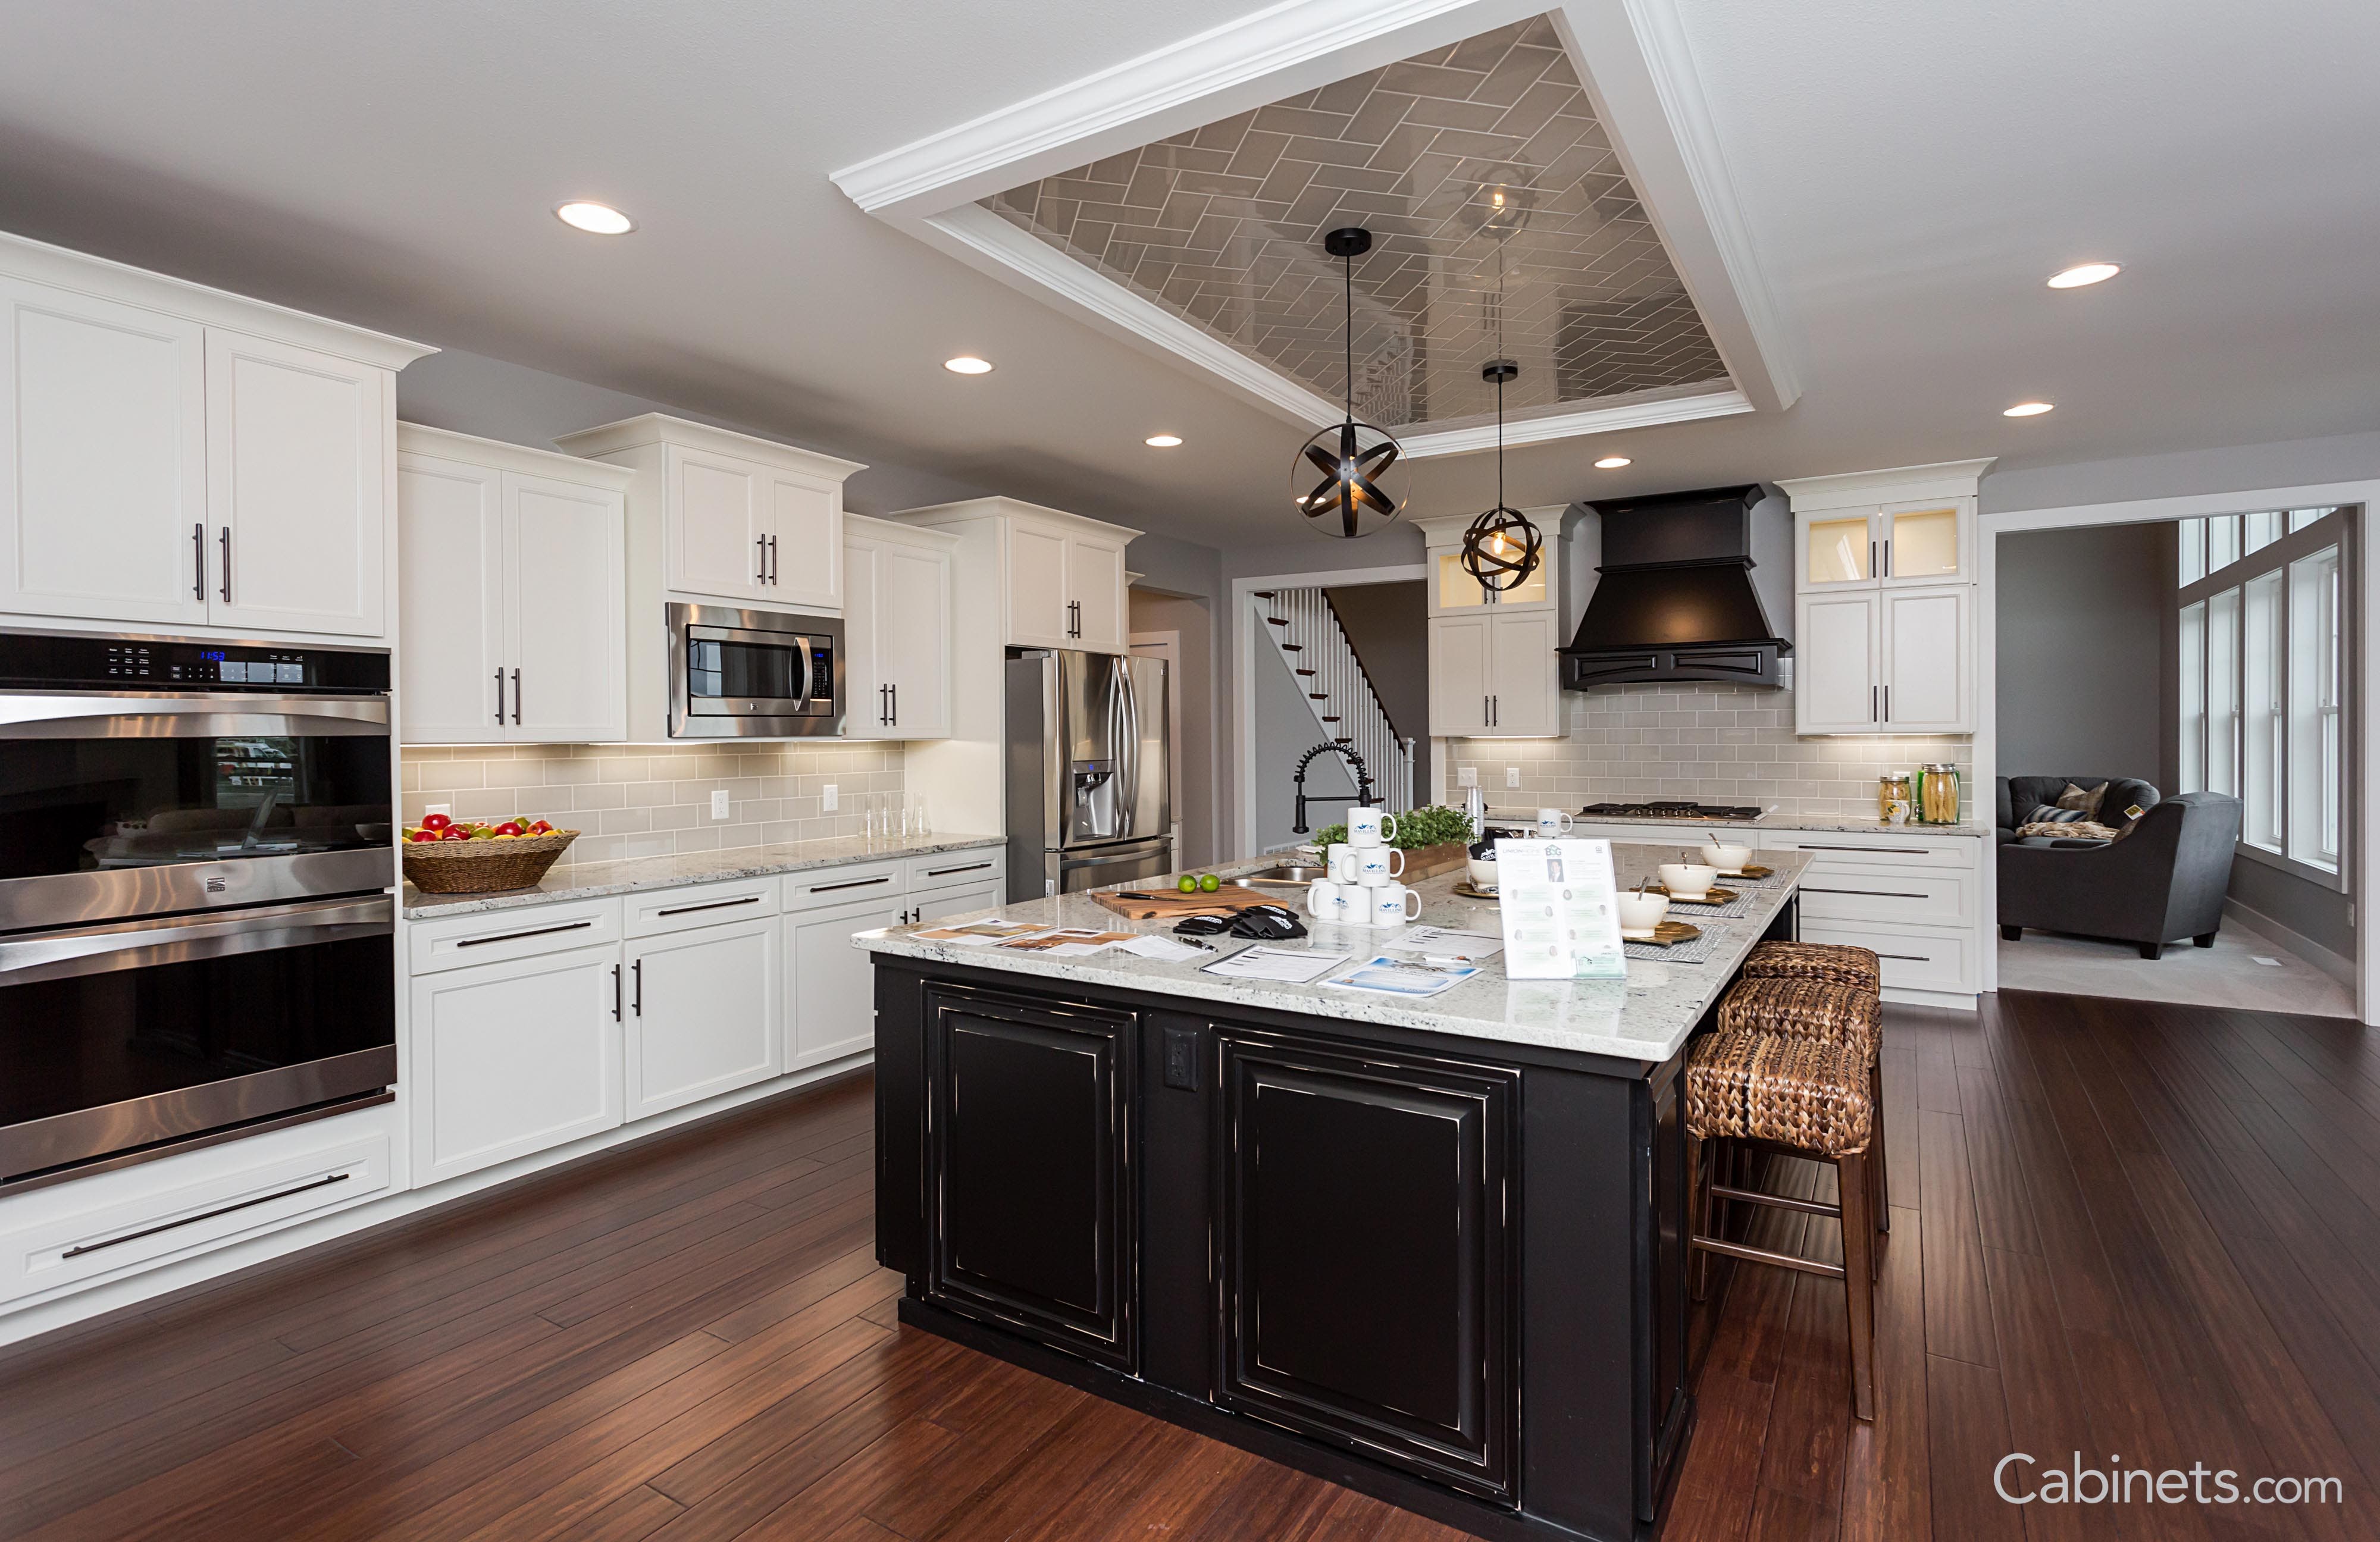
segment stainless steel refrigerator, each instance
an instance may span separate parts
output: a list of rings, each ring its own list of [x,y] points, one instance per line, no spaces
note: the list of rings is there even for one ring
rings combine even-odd
[[[1037,650],[1012,657],[1005,665],[1006,780],[1009,894],[1011,902],[1156,878],[1175,870],[1172,827],[1167,663],[1162,660],[1068,650]]]

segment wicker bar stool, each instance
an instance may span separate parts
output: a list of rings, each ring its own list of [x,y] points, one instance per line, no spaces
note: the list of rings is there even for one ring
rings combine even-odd
[[[1868,1098],[1874,1111],[1875,1135],[1864,1171],[1869,1181],[1869,1206],[1878,1233],[1890,1229],[1879,1052],[1882,1034],[1881,1003],[1875,986],[1828,983],[1807,975],[1741,978],[1722,999],[1716,1020],[1719,1032],[1747,1031],[1856,1045],[1867,1062]],[[1766,943],[1755,947],[1797,949],[1793,962],[1821,966],[1835,961],[1855,973],[1863,958],[1872,963],[1876,955],[1864,949]],[[1846,960],[1803,960],[1808,953],[1854,955]],[[1880,1270],[1880,1252],[1871,1261]]]
[[[1880,990],[1880,962],[1874,951],[1858,946],[1772,941],[1757,943],[1747,956],[1740,973],[1745,978],[1810,979],[1817,982],[1863,987],[1873,992]]]
[[[1688,1232],[1695,1299],[1706,1299],[1708,1254],[1790,1268],[1843,1280],[1845,1283],[1854,1411],[1861,1420],[1874,1420],[1874,1245],[1868,1157],[1875,1126],[1867,1056],[1852,1043],[1747,1032],[1710,1034],[1691,1053],[1686,1073],[1687,1170],[1695,1183]],[[1838,1218],[1841,1226],[1844,1263],[1838,1266],[1730,1241],[1711,1222],[1715,1200],[1736,1200]],[[1716,1140],[1831,1162],[1838,1168],[1839,1206],[1718,1184],[1702,1147]]]

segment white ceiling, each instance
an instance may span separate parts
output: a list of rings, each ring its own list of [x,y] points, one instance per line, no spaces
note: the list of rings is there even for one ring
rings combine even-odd
[[[698,6],[258,0],[232,7],[150,0],[19,0],[0,11],[0,227],[665,402],[864,458],[880,457],[1210,544],[1290,539],[1287,471],[1299,434],[1213,385],[1078,324],[859,212],[827,173],[1223,21],[1245,6],[1152,0],[917,1],[894,7],[709,0]],[[1762,263],[1799,333],[1804,395],[1791,409],[1530,446],[1512,453],[1508,499],[1517,504],[1989,455],[2010,468],[2380,427],[2380,191],[2372,172],[2380,103],[2364,77],[2380,52],[2380,6],[2321,0],[2241,11],[2206,0],[1913,6],[1887,0],[1676,0]],[[1448,513],[1492,501],[1492,462],[1475,454],[1418,464],[1415,508]],[[547,212],[573,195],[616,202],[643,227],[614,242],[573,234]],[[2100,288],[2052,294],[2040,280],[2067,262],[2106,256],[2128,271]],[[996,374],[965,381],[939,368],[962,350],[996,359]],[[2047,417],[2012,422],[1998,409],[2030,396],[2059,404]],[[1190,441],[1169,454],[1139,443],[1161,428]],[[1586,463],[1616,449],[1636,464],[1599,473]]]

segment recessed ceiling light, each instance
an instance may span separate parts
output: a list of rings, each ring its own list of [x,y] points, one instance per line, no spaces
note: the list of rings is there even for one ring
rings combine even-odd
[[[1181,445],[1184,442],[1180,435],[1170,433],[1159,433],[1147,437],[1143,443],[1151,447],[1169,448]]]
[[[2046,402],[2034,401],[2017,404],[2004,410],[2004,416],[2014,418],[2027,418],[2046,414],[2053,410],[2053,405]]]
[[[964,375],[979,375],[990,372],[994,367],[990,361],[975,356],[960,356],[946,360],[943,367],[949,371]]]
[[[1597,468],[1609,469],[1622,467],[1633,463],[1629,457],[1615,455],[1599,458],[1593,463]]]
[[[553,212],[565,223],[581,231],[601,235],[619,235],[632,232],[636,227],[635,222],[624,212],[605,204],[589,200],[572,200],[558,205]]]
[[[2047,286],[2060,289],[2084,286],[2099,283],[2117,275],[2121,270],[2119,264],[2107,262],[2089,262],[2068,268],[2051,276],[2046,282]]]

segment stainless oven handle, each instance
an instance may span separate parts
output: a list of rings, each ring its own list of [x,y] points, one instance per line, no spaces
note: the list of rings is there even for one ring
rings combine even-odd
[[[379,697],[181,695],[105,692],[45,693],[0,691],[0,738],[103,737],[202,737],[241,734],[325,734],[352,736],[384,730],[390,722],[388,699]]]
[[[358,899],[329,900],[163,923],[113,923],[0,941],[0,987],[18,984],[394,933],[395,902],[389,895],[373,895]]]

